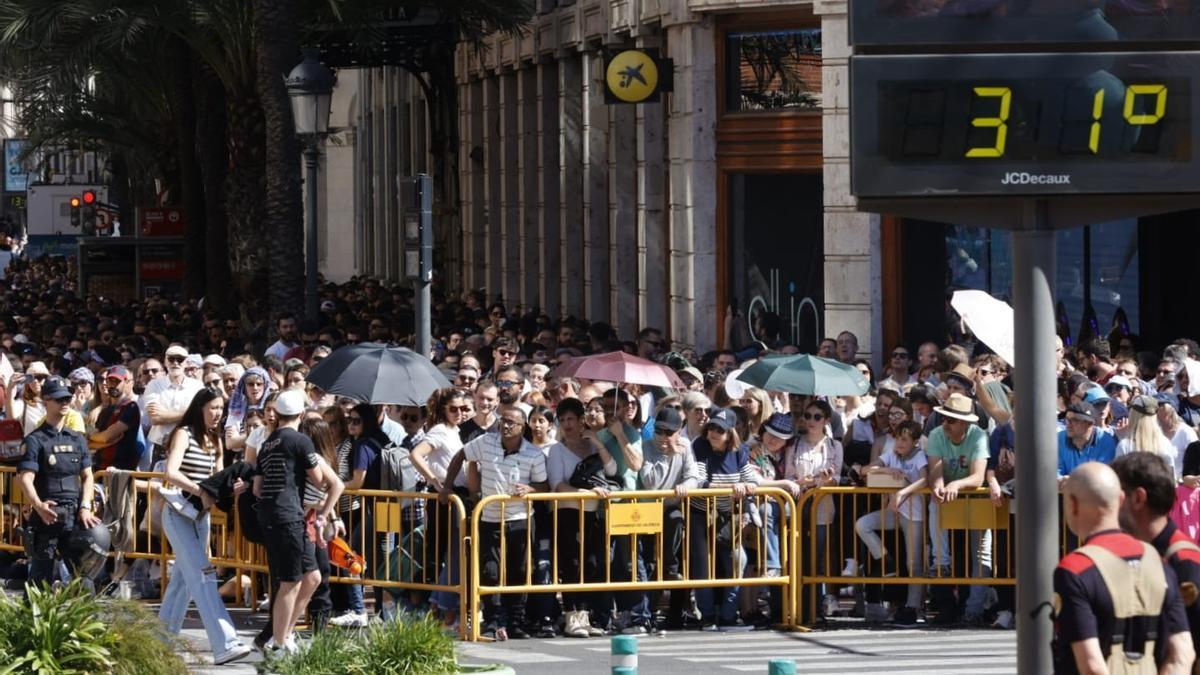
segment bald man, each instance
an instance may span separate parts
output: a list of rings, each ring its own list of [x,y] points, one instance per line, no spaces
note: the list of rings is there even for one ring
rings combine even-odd
[[[1084,544],[1062,559],[1054,573],[1055,604],[1057,614],[1054,656],[1056,673],[1106,674],[1110,672],[1185,675],[1191,672],[1194,655],[1186,617],[1175,574],[1152,547],[1119,530],[1118,516],[1125,496],[1116,473],[1106,463],[1086,462],[1072,471],[1064,487],[1064,511],[1069,528]],[[1156,635],[1150,656],[1149,636]]]

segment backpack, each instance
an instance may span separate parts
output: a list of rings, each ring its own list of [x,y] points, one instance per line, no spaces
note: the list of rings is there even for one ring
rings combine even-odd
[[[379,489],[384,490],[404,492],[416,492],[422,483],[421,478],[412,463],[410,450],[394,443],[390,443],[380,451],[381,468]]]

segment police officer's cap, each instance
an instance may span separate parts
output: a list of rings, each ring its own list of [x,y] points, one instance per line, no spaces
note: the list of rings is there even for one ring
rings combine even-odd
[[[58,400],[71,398],[72,394],[70,389],[66,382],[61,378],[56,377],[48,380],[43,387],[41,395],[43,400]]]

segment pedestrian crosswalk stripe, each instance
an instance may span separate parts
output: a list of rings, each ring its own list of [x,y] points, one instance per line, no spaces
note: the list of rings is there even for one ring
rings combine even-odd
[[[537,652],[523,652],[515,650],[510,650],[474,643],[465,643],[459,646],[464,656],[473,659],[498,661],[512,664],[558,662],[573,662],[579,659],[569,657],[559,656]]]
[[[640,650],[644,652],[665,649],[741,648],[748,649],[758,645],[777,646],[781,644],[798,647],[806,646],[819,649],[856,651],[874,647],[905,646],[912,644],[916,636],[910,635],[905,636],[880,633],[856,636],[858,639],[845,639],[838,635],[808,633],[801,637],[774,633],[760,633],[761,637],[740,637],[732,639],[709,633],[688,635],[672,633],[665,637],[647,636],[639,639]],[[993,647],[1015,647],[1015,636],[1011,633],[998,633],[993,636],[964,634],[960,635],[951,634],[941,635],[937,638],[939,644],[964,642],[980,648]],[[580,640],[572,642],[571,646],[579,646],[596,651],[607,651],[607,647]],[[929,637],[930,633],[922,632],[919,637]]]
[[[1011,675],[1016,672],[1015,662],[1012,666],[979,668],[972,666],[970,670],[971,675]],[[925,672],[929,675],[961,675],[963,668],[959,665],[945,667],[945,660],[941,662],[942,669],[935,665],[927,666]],[[763,672],[767,666],[760,663],[758,664],[747,664],[723,665],[724,669],[740,672]],[[878,675],[878,669],[874,667],[865,667],[859,672],[865,675]],[[806,667],[804,671],[805,675],[820,675],[822,671],[811,667]],[[852,671],[838,671],[837,675],[854,675]]]
[[[757,648],[749,648],[739,645],[719,650],[719,655],[730,658],[753,658],[757,656],[795,656],[799,658],[843,658],[874,659],[890,658],[906,659],[929,658],[929,650],[893,652],[867,652],[859,650],[851,651],[833,650],[821,647],[797,648],[792,646],[780,645],[761,646]],[[688,650],[680,646],[667,650],[651,650],[639,649],[639,654],[663,657],[692,657],[699,656],[698,650]],[[985,657],[1015,657],[1015,648],[998,648],[971,650],[971,654]]]
[[[807,674],[819,672],[839,673],[852,672],[878,672],[880,663],[864,663],[862,659],[844,657],[835,661],[835,657],[830,657],[830,661],[805,664],[803,671]],[[918,662],[899,664],[887,663],[887,672],[926,672],[933,668],[947,665],[948,656],[941,655]],[[990,667],[1011,666],[1015,671],[1016,657],[986,657],[980,658],[972,655],[970,659],[970,674],[975,675],[981,667]],[[730,661],[729,657],[694,657],[677,659],[684,662],[700,664],[717,664]],[[762,661],[780,657],[765,654],[753,660]],[[960,666],[959,672],[964,672]]]

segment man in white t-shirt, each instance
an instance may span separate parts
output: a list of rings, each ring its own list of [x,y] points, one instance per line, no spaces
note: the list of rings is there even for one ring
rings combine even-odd
[[[277,317],[276,331],[279,339],[267,349],[265,354],[277,357],[282,361],[287,353],[298,344],[295,340],[297,332],[297,323],[294,315],[290,313],[283,313]]]
[[[146,387],[141,399],[142,406],[151,423],[147,439],[156,446],[163,446],[183,416],[196,393],[204,386],[200,380],[185,376],[184,364],[189,354],[187,349],[179,345],[173,345],[166,350],[165,361],[166,376],[151,381]]]
[[[450,488],[459,474],[464,460],[477,464],[481,474],[481,493],[484,498],[494,495],[524,496],[533,492],[544,492],[549,490],[545,456],[540,449],[524,439],[526,416],[519,406],[509,405],[501,409],[497,432],[489,432],[467,443],[450,463],[441,490],[442,499],[448,499]],[[484,562],[481,572],[481,583],[485,586],[499,586],[501,578],[501,533],[504,533],[506,572],[505,585],[523,584],[525,577],[527,502],[520,500],[485,505],[480,524],[480,540],[477,544],[483,552]],[[525,629],[526,594],[488,595],[484,608],[485,634],[499,641],[515,638],[529,638],[529,633]]]

